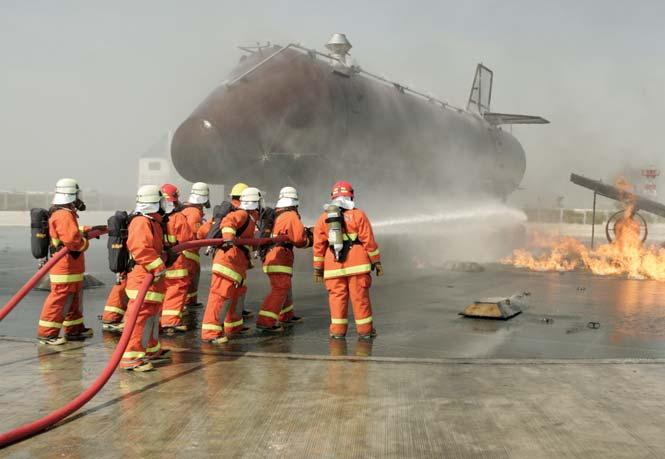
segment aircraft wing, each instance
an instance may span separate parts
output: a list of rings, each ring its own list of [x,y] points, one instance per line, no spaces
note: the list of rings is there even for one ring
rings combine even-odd
[[[509,114],[490,112],[485,112],[483,115],[486,121],[495,126],[509,124],[549,124],[549,121],[539,116],[513,114]]]

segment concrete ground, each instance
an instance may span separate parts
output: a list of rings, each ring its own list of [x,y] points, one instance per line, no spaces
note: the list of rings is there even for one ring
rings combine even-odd
[[[665,442],[661,427],[665,421],[665,368],[662,364],[510,362],[438,362],[362,360],[307,359],[280,357],[223,357],[214,351],[204,352],[178,351],[172,364],[146,375],[117,372],[104,390],[77,415],[44,434],[3,450],[0,455],[11,458],[58,457],[470,457],[504,458],[577,457],[663,457]],[[3,428],[26,422],[73,398],[100,371],[110,350],[100,345],[77,347],[50,355],[42,355],[32,343],[2,339],[2,384]]]
[[[328,316],[325,291],[311,282],[306,265],[295,276],[296,309],[306,320],[281,337],[249,336],[219,347],[199,343],[197,331],[162,340],[175,351],[173,362],[147,374],[116,372],[103,391],[76,415],[43,434],[0,451],[0,457],[349,457],[664,457],[665,343],[665,310],[662,303],[665,283],[597,277],[584,273],[533,273],[489,263],[482,272],[458,272],[388,255],[385,277],[375,280],[372,292],[379,335],[371,344],[358,340],[352,330],[345,341],[330,341],[327,336]],[[87,323],[97,333],[92,340],[47,350],[33,342],[36,323],[45,292],[33,292],[0,326],[0,431],[32,420],[71,400],[97,376],[111,354],[117,336],[101,332],[96,315],[101,313],[107,288],[86,291]],[[33,262],[26,253],[25,229],[0,228],[0,305],[35,271]],[[531,293],[526,311],[508,322],[466,319],[457,315],[469,302],[483,297],[508,295],[524,291]],[[89,271],[108,283],[113,278],[105,269],[104,241],[95,241],[89,256]],[[266,290],[266,279],[255,268],[250,278],[249,306],[255,310]],[[194,327],[200,322],[200,309],[189,317]],[[589,321],[600,322],[600,329],[587,328]],[[207,292],[207,275],[200,290]]]

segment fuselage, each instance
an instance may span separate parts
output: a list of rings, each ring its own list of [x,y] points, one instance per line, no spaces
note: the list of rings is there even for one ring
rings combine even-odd
[[[176,131],[172,143],[172,160],[178,172],[188,180],[227,184],[237,181],[245,181],[266,189],[275,190],[287,185],[323,191],[338,179],[350,180],[367,200],[386,200],[408,192],[410,196],[463,195],[487,194],[504,198],[518,187],[525,171],[526,163],[524,150],[512,135],[490,124],[477,114],[432,103],[357,73],[346,75],[336,72],[328,61],[288,49],[232,86],[222,85],[211,93]],[[266,57],[256,53],[247,57],[232,71],[229,81],[243,74]]]

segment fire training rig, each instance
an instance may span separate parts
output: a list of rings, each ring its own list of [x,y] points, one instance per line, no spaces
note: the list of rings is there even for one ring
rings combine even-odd
[[[625,218],[630,217],[637,219],[642,227],[642,243],[646,240],[648,234],[647,223],[643,216],[638,213],[639,209],[665,218],[665,205],[630,191],[579,175],[572,173],[570,177],[570,181],[577,185],[590,189],[594,192],[593,207],[592,230],[592,238],[591,242],[592,248],[594,243],[595,229],[596,199],[597,194],[623,203],[629,204],[628,208],[617,212],[609,217],[605,226],[606,237],[609,242],[613,241],[617,222]],[[630,212],[631,215],[625,216],[626,212]]]

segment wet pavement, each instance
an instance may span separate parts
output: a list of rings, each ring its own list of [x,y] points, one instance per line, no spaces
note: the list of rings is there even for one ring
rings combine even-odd
[[[165,457],[198,456],[261,457],[271,456],[382,457],[662,457],[665,447],[662,433],[665,393],[665,309],[661,300],[665,283],[594,276],[584,272],[536,273],[488,263],[481,272],[453,271],[393,255],[387,246],[386,276],[373,280],[374,321],[380,335],[371,343],[358,340],[353,329],[345,341],[329,341],[326,295],[322,286],[312,284],[306,255],[299,259],[295,281],[296,311],[306,319],[281,336],[249,335],[218,347],[198,342],[198,330],[162,340],[175,351],[174,363],[149,374],[116,373],[103,391],[72,419],[52,431],[2,451],[10,457]],[[88,271],[107,283],[106,288],[85,291],[86,323],[95,329],[95,337],[84,343],[70,343],[59,349],[44,349],[33,342],[36,324],[45,292],[32,292],[0,325],[0,403],[3,413],[0,430],[12,428],[70,400],[96,377],[111,353],[117,336],[103,332],[96,316],[101,313],[113,276],[106,269],[105,243],[95,240],[88,256]],[[0,227],[0,305],[4,303],[34,271],[25,228]],[[509,321],[469,319],[457,315],[473,300],[507,295],[530,291],[527,310]],[[255,268],[250,276],[247,306],[255,312],[267,290],[266,277]],[[207,294],[209,260],[200,291]],[[201,309],[190,315],[192,325],[200,324]]]
[[[372,356],[411,358],[665,358],[665,310],[662,299],[665,292],[665,282],[594,276],[586,272],[552,273],[529,272],[497,264],[484,264],[482,272],[463,272],[431,267],[417,268],[404,261],[387,259],[384,263],[388,275],[374,279],[372,293],[375,325],[379,333],[371,349]],[[228,343],[224,350],[238,352],[266,352],[329,355],[328,330],[329,318],[326,293],[322,286],[312,284],[307,260],[301,258],[294,281],[296,313],[305,317],[305,322],[292,328],[282,336],[249,335]],[[4,261],[0,270],[0,305],[4,303],[34,271],[35,263],[18,243],[24,230],[16,228],[0,228],[0,250]],[[85,291],[86,325],[94,327],[96,334],[90,343],[113,340],[115,335],[102,332],[97,316],[101,314],[113,277],[106,269],[105,240],[94,241],[88,257],[88,272],[107,283],[106,287]],[[512,295],[529,291],[527,310],[509,321],[469,319],[458,315],[468,304],[480,298]],[[34,291],[0,324],[0,336],[34,338],[40,308],[47,293]],[[247,307],[256,312],[268,288],[266,276],[256,268],[250,272]],[[195,350],[200,347],[197,330],[183,335],[165,338],[165,342],[173,346]],[[204,271],[200,288],[205,301],[209,283],[209,260],[204,257]],[[198,328],[203,310],[199,309],[189,316],[191,326]],[[346,348],[352,353],[356,336],[351,325]],[[589,322],[598,322],[597,328],[590,328]]]

